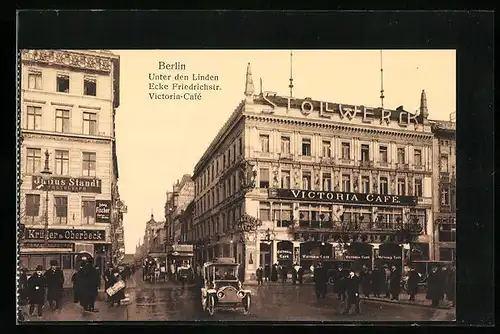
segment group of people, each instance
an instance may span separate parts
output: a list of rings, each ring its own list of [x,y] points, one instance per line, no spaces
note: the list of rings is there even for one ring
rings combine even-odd
[[[276,263],[271,266],[267,264],[263,267],[261,266],[257,268],[256,275],[257,280],[259,284],[263,284],[264,281],[278,282],[280,279],[282,283],[287,282],[289,269],[285,266]],[[292,280],[294,284],[298,281],[298,282],[302,283],[303,271],[301,267],[296,264],[294,264],[291,270],[292,274]]]
[[[51,310],[60,310],[64,281],[64,276],[62,271],[58,266],[58,262],[53,259],[50,263],[50,268],[44,272],[44,269],[42,265],[38,265],[34,274],[28,278],[26,268],[22,269],[19,281],[20,287],[20,294],[21,304],[29,303],[29,315],[32,316],[36,307],[39,318],[43,315],[43,308],[45,304],[45,299],[46,297]]]

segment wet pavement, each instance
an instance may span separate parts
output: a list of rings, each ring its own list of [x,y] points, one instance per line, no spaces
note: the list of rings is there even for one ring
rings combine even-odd
[[[314,285],[267,285],[262,286],[248,285],[244,287],[252,291],[252,305],[250,314],[244,315],[242,310],[226,311],[217,309],[213,317],[202,312],[199,289],[193,285],[182,286],[176,283],[166,282],[152,284],[144,282],[137,273],[129,283],[126,292],[130,298],[130,304],[117,307],[109,308],[102,300],[96,303],[100,313],[84,313],[79,306],[70,300],[64,301],[62,312],[46,311],[42,318],[27,317],[28,321],[46,320],[51,321],[189,321],[344,321],[410,321],[453,320],[454,316],[453,311],[438,310],[427,307],[394,303],[382,303],[375,301],[361,300],[361,315],[341,315],[344,306],[331,291],[325,299],[317,300],[314,293]]]

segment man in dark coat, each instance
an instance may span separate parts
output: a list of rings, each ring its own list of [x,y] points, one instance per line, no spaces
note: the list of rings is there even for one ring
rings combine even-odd
[[[43,312],[42,310],[45,303],[45,296],[46,280],[43,274],[43,268],[40,264],[36,268],[36,272],[28,279],[27,283],[29,304],[29,315],[32,316],[36,305],[37,307],[37,314],[40,318]]]
[[[456,270],[455,266],[452,266],[448,271],[448,282],[446,292],[447,299],[452,303],[452,306],[455,306],[456,284]]]
[[[262,285],[263,281],[263,269],[260,265],[259,267],[256,271],[256,276],[258,284],[258,285]]]
[[[45,272],[45,275],[47,287],[47,299],[49,303],[51,310],[61,309],[60,301],[62,296],[64,281],[64,275],[62,271],[58,266],[58,262],[55,260],[50,261],[51,268]]]
[[[288,268],[286,266],[282,265],[280,265],[280,276],[282,283],[285,283],[287,279],[288,272]]]
[[[84,310],[84,311],[95,312],[99,312],[94,306],[97,295],[100,282],[100,277],[99,273],[95,268],[91,262],[91,258],[81,269],[81,273],[78,277],[78,282],[80,294],[80,303]]]
[[[299,266],[298,270],[297,271],[297,278],[300,285],[302,284],[303,280],[303,278],[304,270],[302,266]]]
[[[271,269],[271,278],[270,278],[272,282],[277,282],[278,280],[278,268],[277,264],[274,264]]]
[[[28,286],[27,268],[23,268],[22,267],[21,272],[19,279],[19,287],[20,301],[20,305],[26,305],[27,303],[28,297],[27,291],[28,293],[27,284]]]
[[[292,275],[292,284],[296,284],[297,280],[298,269],[298,265],[296,264],[294,264],[291,271]]]
[[[73,274],[71,279],[72,281],[73,286],[73,290],[74,302],[77,303],[80,301],[81,291],[81,285],[78,283],[82,281],[79,278],[81,275],[82,270],[81,269],[83,268],[83,264],[81,262],[79,269]]]
[[[352,271],[350,271],[347,279],[345,279],[346,297],[347,295],[346,307],[343,314],[348,314],[353,304],[355,307],[355,313],[360,315],[360,307],[359,292],[360,280],[359,276]]]
[[[411,267],[408,275],[407,290],[407,291],[409,295],[409,300],[411,301],[415,301],[415,295],[417,294],[418,290],[418,284],[420,280],[420,274],[416,271],[414,267]]]
[[[111,283],[113,282],[112,272],[114,268],[110,265],[108,264],[109,267],[104,271],[103,275],[104,283],[104,287],[105,291],[113,285],[115,283]],[[107,298],[107,301],[110,302],[111,298]]]
[[[316,296],[318,299],[320,298],[324,299],[326,295],[327,291],[327,282],[328,280],[326,271],[322,264],[323,263],[318,263],[317,267],[314,270],[314,279]]]
[[[427,279],[427,293],[426,298],[432,301],[432,306],[436,307],[439,306],[439,302],[443,297],[443,292],[441,279],[440,274],[437,267],[433,267]]]
[[[371,278],[371,285],[372,291],[375,297],[379,298],[380,296],[381,287],[382,283],[382,278],[381,269],[377,267],[375,267],[372,273]]]
[[[121,302],[125,297],[125,288],[123,288],[117,292],[112,296],[109,299],[109,303],[110,301],[109,307],[113,307],[115,304],[119,307]],[[121,280],[124,281],[123,277],[120,274],[118,269],[117,268],[113,268],[112,270],[112,274],[110,276],[110,286],[112,286]]]
[[[265,264],[264,267],[264,281],[269,281],[270,279],[271,273],[271,269],[269,264]]]
[[[344,271],[342,266],[339,266],[335,272],[334,276],[334,291],[337,295],[338,300],[344,300],[345,298],[345,292],[344,279],[345,279],[344,275]]]
[[[399,296],[401,287],[401,275],[400,271],[397,270],[396,266],[392,266],[390,276],[390,284],[391,300],[399,300]]]

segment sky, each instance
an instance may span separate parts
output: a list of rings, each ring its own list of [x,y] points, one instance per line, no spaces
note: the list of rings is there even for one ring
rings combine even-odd
[[[125,242],[126,253],[135,253],[135,247],[143,237],[146,224],[152,212],[156,221],[164,220],[164,208],[167,191],[171,191],[173,184],[185,174],[192,174],[194,167],[222,126],[243,98],[247,64],[251,63],[255,94],[259,93],[261,79],[263,91],[271,91],[283,96],[289,96],[290,60],[290,50],[111,50],[120,56],[120,105],[117,110],[116,129],[120,197],[127,204],[128,212],[124,216]],[[316,100],[374,107],[380,106],[381,62],[381,50],[294,50],[292,59],[293,77],[293,96],[297,98],[309,97]],[[384,74],[384,108],[394,109],[402,105],[406,111],[414,112],[419,108],[421,90],[426,90],[430,119],[449,120],[450,116],[456,109],[456,54],[454,50],[384,50],[382,54]],[[201,92],[201,100],[180,100],[150,99],[150,93],[172,93],[164,90],[150,90],[150,83],[172,84],[180,81],[175,79],[176,74],[188,75],[189,80],[180,80],[187,84],[194,83],[218,84],[221,90]],[[210,82],[190,80],[193,74],[216,75],[219,80]],[[159,69],[159,63],[185,65],[185,70]],[[170,80],[150,81],[150,74],[172,75]]]

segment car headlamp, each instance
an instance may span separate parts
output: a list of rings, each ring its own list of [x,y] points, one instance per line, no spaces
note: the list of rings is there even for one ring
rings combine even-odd
[[[240,291],[237,292],[237,296],[240,298],[242,298],[246,295],[245,294],[244,292],[240,290]]]
[[[222,291],[220,291],[217,293],[217,297],[220,299],[224,298],[225,295],[224,294]]]

